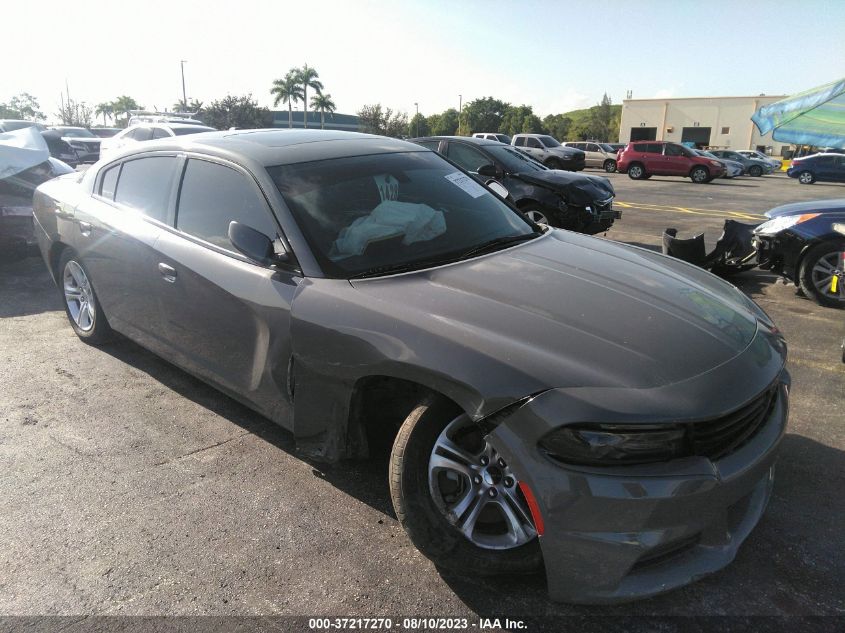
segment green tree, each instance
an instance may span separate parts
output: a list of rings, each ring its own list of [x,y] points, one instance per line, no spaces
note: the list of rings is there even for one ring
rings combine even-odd
[[[569,140],[569,131],[572,122],[570,118],[563,114],[557,114],[544,117],[543,121],[543,125],[547,132],[549,134],[560,141],[564,141]]]
[[[396,112],[389,108],[383,108],[380,103],[371,105],[365,105],[359,110],[357,114],[359,118],[359,131],[374,134],[387,136],[400,137],[406,134],[408,130],[408,118],[406,113]]]
[[[40,111],[40,107],[36,98],[28,93],[24,92],[12,97],[6,107],[18,115],[10,118],[17,118],[36,121],[46,119],[45,115]]]
[[[187,113],[198,114],[202,109],[204,103],[196,99],[192,99],[186,102],[180,99],[172,105],[172,111],[179,113]]]
[[[453,108],[449,108],[441,114],[428,117],[427,122],[432,135],[446,135],[448,136],[455,135],[458,127],[458,114],[457,110]]]
[[[304,118],[304,127],[307,128],[307,119],[308,111],[307,92],[309,87],[315,90],[320,95],[323,89],[323,84],[318,80],[319,76],[316,69],[309,67],[307,63],[297,71],[298,78],[303,90]]]
[[[124,128],[128,123],[131,110],[137,110],[144,109],[133,98],[124,95],[119,97],[112,103],[114,111],[115,117],[119,114],[123,114],[125,118],[122,121],[115,118],[115,122],[121,124]]]
[[[511,106],[507,103],[492,97],[485,97],[470,102],[465,105],[461,118],[461,128],[467,134],[474,132],[495,132],[499,130],[506,110]]]
[[[407,136],[414,137],[428,136],[432,133],[426,117],[419,113],[416,113],[410,120],[408,125]]]
[[[94,114],[98,116],[102,115],[103,119],[103,125],[106,126],[107,124],[107,117],[112,117],[114,114],[114,107],[112,103],[106,102],[102,102],[97,104],[95,108]]]
[[[228,95],[221,99],[213,101],[203,109],[203,120],[207,125],[223,130],[231,128],[247,129],[268,127],[272,126],[272,115],[267,108],[259,107],[257,101],[253,100],[252,93],[244,96],[238,96]]]
[[[281,102],[288,102],[289,110],[289,128],[292,128],[292,104],[305,98],[297,74],[294,70],[289,70],[284,79],[274,80],[271,95],[275,95],[274,102],[275,107]]]
[[[335,112],[336,106],[332,100],[330,94],[325,94],[319,93],[311,98],[311,105],[315,110],[319,110],[321,115],[321,129],[324,129],[325,117],[326,112],[332,113]]]
[[[84,102],[77,102],[71,99],[67,99],[56,114],[64,125],[84,127],[88,128],[92,126],[94,115],[93,109]]]
[[[496,131],[512,136],[519,133],[523,133],[527,116],[530,122],[533,121],[530,117],[534,116],[533,110],[531,106],[523,105],[518,106],[508,106],[504,113],[500,124]]]

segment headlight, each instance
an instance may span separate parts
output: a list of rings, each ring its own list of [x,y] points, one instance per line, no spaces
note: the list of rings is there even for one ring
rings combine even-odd
[[[77,142],[69,142],[70,146],[76,149],[81,149],[85,151],[86,147],[83,143]]]
[[[710,160],[710,164],[719,167],[723,165],[719,162],[714,160]]]
[[[773,235],[793,226],[812,219],[818,216],[818,213],[812,213],[808,214],[781,216],[768,221],[754,229],[754,234],[769,235]]]
[[[565,464],[599,466],[640,464],[664,461],[687,454],[684,429],[676,425],[653,425],[583,424],[577,424],[556,429],[540,440],[539,445],[550,457]]]

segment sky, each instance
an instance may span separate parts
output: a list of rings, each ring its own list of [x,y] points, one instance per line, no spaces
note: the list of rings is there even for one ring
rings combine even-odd
[[[251,93],[261,105],[272,107],[271,82],[304,62],[314,67],[340,113],[354,113],[366,104],[380,103],[395,110],[430,115],[480,97],[492,96],[511,103],[531,105],[540,117],[596,104],[605,92],[618,104],[630,90],[634,98],[792,94],[845,76],[845,39],[837,36],[845,25],[845,0],[636,0],[542,0],[426,0],[335,0],[143,1],[42,0],[35,15],[31,3],[19,2],[4,7],[2,47],[4,62],[0,80],[0,103],[23,91],[35,95],[49,120],[54,120],[66,82],[72,98],[93,106],[126,94],[145,107],[170,108],[182,95],[180,60],[184,60],[187,96],[206,102],[226,96]]]

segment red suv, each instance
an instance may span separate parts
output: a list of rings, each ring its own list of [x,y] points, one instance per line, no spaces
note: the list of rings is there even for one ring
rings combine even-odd
[[[696,154],[688,148],[676,143],[657,141],[632,141],[618,154],[617,165],[618,171],[628,174],[631,179],[647,179],[653,175],[690,177],[694,183],[706,183],[724,174],[723,163]]]

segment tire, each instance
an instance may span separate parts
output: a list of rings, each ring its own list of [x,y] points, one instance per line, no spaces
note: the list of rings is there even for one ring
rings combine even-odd
[[[542,224],[551,225],[549,218],[549,214],[538,204],[529,204],[521,209],[524,215],[525,215],[535,223]]]
[[[689,176],[694,183],[699,184],[703,184],[707,183],[711,180],[709,172],[705,167],[701,166],[697,166],[692,169]]]
[[[76,252],[69,248],[64,250],[60,259],[58,269],[58,277],[62,299],[65,307],[65,311],[71,326],[76,334],[82,341],[94,345],[99,345],[107,342],[112,336],[112,331],[94,290],[90,275]]]
[[[629,166],[627,171],[629,178],[636,180],[645,179],[646,175],[643,165],[639,163],[633,163]]]
[[[519,512],[509,505],[512,516],[519,518],[522,534],[510,542],[511,533],[497,534],[488,527],[495,516],[509,499],[522,498],[515,480],[509,470],[500,468],[495,452],[469,418],[452,405],[433,399],[423,400],[407,417],[394,441],[389,470],[391,499],[398,519],[416,547],[439,567],[469,575],[525,574],[537,572],[541,565],[541,554],[536,533],[527,521],[530,516],[522,499]],[[507,490],[492,497],[481,489],[489,483],[490,471],[498,472],[498,482],[493,487],[503,490],[507,482],[511,482]],[[451,505],[440,484],[455,490],[458,499]],[[460,453],[445,452],[443,447],[447,442],[460,448]],[[464,475],[448,468],[448,464],[459,464]],[[481,456],[488,460],[488,466],[482,466]],[[476,459],[480,460],[472,466],[465,465]],[[443,440],[449,432],[454,439]],[[468,537],[460,528],[471,532]],[[494,543],[507,546],[495,548]],[[462,513],[456,517],[454,509]]]
[[[617,169],[616,161],[609,159],[604,162],[603,166],[604,170],[608,173],[616,173]]]
[[[813,173],[809,171],[805,170],[798,174],[797,178],[800,184],[811,184],[815,183],[816,179]]]
[[[748,174],[753,177],[758,177],[762,176],[763,170],[759,165],[752,165],[748,170]]]
[[[805,255],[800,266],[799,277],[799,285],[805,295],[812,298],[821,305],[834,308],[845,308],[845,278],[840,276],[836,294],[830,293],[831,273],[834,269],[842,271],[842,253],[845,248],[845,243],[825,242],[812,247]]]

